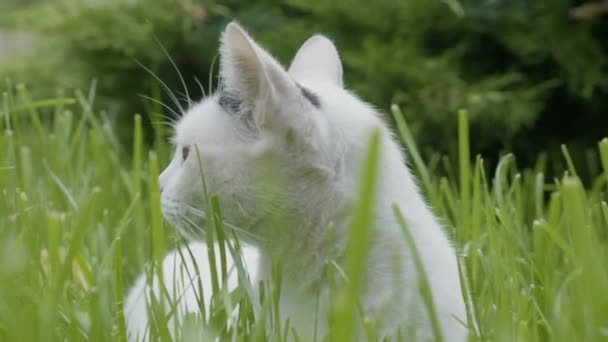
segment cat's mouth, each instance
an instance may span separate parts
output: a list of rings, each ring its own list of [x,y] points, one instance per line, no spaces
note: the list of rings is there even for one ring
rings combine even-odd
[[[163,198],[162,201],[162,211],[164,216],[170,224],[176,228],[182,236],[189,240],[206,240],[207,229],[214,229],[208,225],[206,212],[184,202]],[[239,239],[253,243],[259,242],[264,240],[254,232],[251,228],[256,226],[263,219],[259,218],[258,220],[253,220],[248,229],[244,229],[222,219],[222,230],[226,233],[228,233],[227,237],[231,238],[235,233]]]

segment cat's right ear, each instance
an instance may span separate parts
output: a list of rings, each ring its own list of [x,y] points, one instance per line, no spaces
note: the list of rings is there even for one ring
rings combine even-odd
[[[326,37],[322,35],[314,35],[305,42],[298,51],[291,64],[288,73],[296,80],[308,78],[315,78],[329,81],[340,87],[343,87],[343,70],[338,51],[334,44]]]
[[[302,97],[300,90],[297,85],[279,63],[268,53],[263,49],[237,24],[233,22],[228,25],[222,36],[220,51],[221,62],[220,67],[220,74],[222,81],[222,86],[225,90],[236,93],[239,98],[252,113],[252,117],[257,127],[261,128],[285,120],[279,116],[284,106],[293,104]]]

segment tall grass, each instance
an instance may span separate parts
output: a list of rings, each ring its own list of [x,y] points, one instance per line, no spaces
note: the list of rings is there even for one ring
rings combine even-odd
[[[126,335],[122,306],[124,294],[139,272],[148,271],[151,280],[162,269],[145,267],[161,260],[179,239],[162,218],[159,206],[157,174],[170,157],[161,124],[155,127],[154,152],[144,142],[141,118],[136,116],[132,147],[124,147],[117,139],[112,121],[105,112],[93,112],[94,93],[76,92],[68,96],[41,100],[32,99],[24,87],[7,84],[0,100],[0,341],[123,341]],[[505,155],[495,170],[488,170],[479,156],[470,162],[466,111],[459,114],[459,153],[454,164],[450,158],[438,156],[430,162],[423,161],[407,125],[394,107],[398,134],[411,155],[410,164],[420,180],[423,191],[455,240],[468,294],[469,320],[472,340],[513,341],[608,341],[608,165],[608,139],[597,144],[598,160],[603,171],[595,175],[593,184],[582,184],[564,146],[564,159],[568,167],[558,179],[545,179],[542,162],[536,169],[518,170],[515,156]],[[223,339],[250,340],[287,340],[299,335],[278,314],[276,304],[279,294],[280,274],[274,282],[263,287],[262,302],[256,303],[247,286],[233,293],[224,293],[217,284],[218,299],[206,315],[208,323]],[[373,198],[374,151],[371,147],[368,177],[362,181],[361,215],[353,227],[352,248],[357,251],[369,232],[365,213]],[[350,338],[355,320],[343,313],[355,307],[356,287],[352,287],[334,302],[335,339]],[[157,315],[155,333],[159,340],[168,340],[167,316]],[[346,272],[356,277],[362,271],[356,267],[364,254],[352,253]],[[239,303],[241,312],[235,327],[226,327],[229,313]],[[221,215],[214,215],[213,228],[221,235]],[[182,337],[196,339],[198,330],[194,329]],[[218,214],[217,201],[212,199],[208,205]],[[224,278],[225,269],[218,269],[217,275]],[[235,252],[231,244],[224,253]]]

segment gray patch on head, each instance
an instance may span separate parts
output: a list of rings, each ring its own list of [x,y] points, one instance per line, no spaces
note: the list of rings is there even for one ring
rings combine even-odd
[[[240,121],[247,127],[249,131],[255,131],[255,123],[253,118],[252,111],[244,102],[237,92],[229,90],[224,89],[219,92],[218,97],[218,103],[221,108],[234,118],[239,121]]]
[[[297,84],[302,94],[314,107],[319,108],[320,108],[320,101],[318,96],[299,84]]]
[[[230,91],[224,90],[220,92],[218,99],[218,104],[227,112],[232,114],[236,114],[240,112],[243,102],[240,98],[237,93]]]

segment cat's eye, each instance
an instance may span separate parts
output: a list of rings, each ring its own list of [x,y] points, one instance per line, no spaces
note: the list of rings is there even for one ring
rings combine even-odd
[[[190,147],[188,146],[184,146],[182,149],[182,158],[184,162],[186,160],[188,156],[190,151]]]

